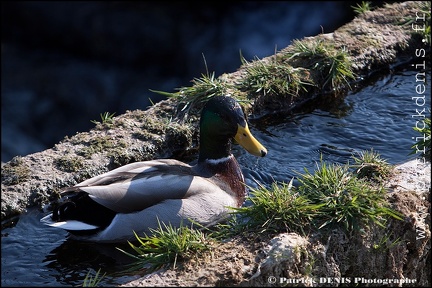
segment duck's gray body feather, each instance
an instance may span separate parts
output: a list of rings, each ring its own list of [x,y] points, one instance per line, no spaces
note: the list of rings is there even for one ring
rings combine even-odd
[[[163,159],[132,163],[84,181],[77,185],[69,188],[62,193],[66,196],[73,195],[81,191],[88,193],[91,199],[117,213],[110,225],[98,233],[91,235],[71,235],[75,239],[102,242],[116,242],[126,240],[133,240],[133,231],[139,234],[145,233],[150,234],[150,228],[155,229],[163,223],[175,226],[183,225],[190,225],[190,220],[205,226],[214,224],[226,217],[228,207],[233,207],[237,205],[236,200],[229,189],[222,190],[221,187],[227,188],[216,177],[205,177],[197,175],[194,171],[194,167],[179,161],[171,159]],[[97,227],[73,220],[74,221],[53,222],[49,214],[41,220],[46,224],[71,231],[93,229]]]

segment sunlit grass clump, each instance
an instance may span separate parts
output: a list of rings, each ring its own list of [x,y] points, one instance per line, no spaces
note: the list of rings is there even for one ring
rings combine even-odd
[[[244,79],[240,84],[240,89],[244,91],[248,91],[249,94],[260,94],[264,96],[288,96],[297,97],[300,91],[307,92],[307,85],[311,86],[312,84],[308,79],[308,70],[300,67],[295,68],[280,61],[278,62],[276,56],[266,62],[256,57],[253,62],[249,62],[242,58],[242,63],[246,69],[246,75]]]
[[[251,188],[250,197],[251,205],[235,208],[234,214],[241,216],[242,220],[236,223],[236,229],[243,230],[254,230],[259,233],[266,231],[302,231],[312,220],[319,211],[320,204],[314,204],[306,197],[298,193],[293,186],[292,180],[288,183],[278,183],[274,182],[270,188],[260,185],[256,188]]]
[[[100,123],[104,124],[106,123],[111,124],[113,121],[113,117],[114,119],[115,112],[112,113],[106,112],[102,113],[100,113],[101,122],[100,122],[96,120],[91,120],[92,123],[96,124]]]
[[[193,258],[210,249],[211,239],[205,235],[203,231],[186,226],[174,227],[172,225],[161,223],[157,229],[151,229],[152,235],[150,236],[140,236],[135,233],[137,243],[128,242],[137,255],[135,255],[118,248],[122,252],[132,257],[137,259],[137,263],[143,267],[152,270],[158,269],[171,264],[175,267],[177,263]]]
[[[385,197],[386,193],[385,189],[380,187],[373,187],[365,181],[356,177],[349,171],[349,167],[345,165],[327,164],[321,160],[313,174],[306,169],[304,173],[300,175],[299,180],[301,184],[299,187],[301,194],[308,198],[313,204],[321,204],[320,208],[320,212],[314,220],[319,228],[329,225],[340,225],[348,231],[358,229],[363,225],[367,225],[372,222],[384,227],[385,217],[393,217],[399,219],[398,213],[389,208],[388,202]]]
[[[215,78],[215,73],[213,72],[210,74],[202,74],[202,78],[194,78],[192,81],[192,86],[188,87],[184,87],[180,88],[178,93],[176,94],[180,99],[182,101],[189,102],[193,103],[201,101],[205,101],[214,96],[221,95],[225,95],[227,87],[223,85],[223,84],[219,78]]]
[[[431,42],[431,1],[419,1],[419,8],[417,12],[412,16],[406,17],[397,24],[405,26],[415,35],[419,35],[421,40],[426,44],[430,46]],[[417,29],[413,29],[414,26]]]
[[[288,60],[294,61],[302,60],[302,66],[309,69],[317,71],[319,74],[321,79],[319,85],[323,88],[329,87],[334,90],[339,90],[345,86],[350,87],[349,81],[355,79],[355,75],[352,68],[352,64],[348,53],[343,49],[337,49],[329,42],[320,40],[311,42],[299,40],[294,40],[291,50],[286,54],[289,56]]]
[[[173,93],[155,90],[149,90],[151,91],[160,94],[169,98],[174,98],[184,105],[183,106],[180,112],[187,112],[196,106],[205,102],[214,96],[227,95],[231,85],[226,82],[219,77],[217,79],[215,76],[215,72],[209,73],[209,72],[205,58],[203,56],[206,69],[206,74],[202,73],[200,78],[196,78],[196,77],[192,79],[192,85],[185,88],[185,86],[175,89],[179,91]]]
[[[358,153],[358,156],[353,156],[355,163],[351,167],[355,168],[355,173],[358,178],[364,178],[370,180],[380,181],[386,179],[389,175],[391,171],[392,167],[387,161],[387,160],[382,158],[380,154],[372,149],[369,151],[362,151]]]
[[[161,91],[151,90],[151,91],[165,96],[169,98],[174,98],[185,104],[183,105],[182,111],[190,109],[200,103],[204,103],[205,102],[212,97],[220,95],[226,95],[228,87],[228,85],[219,78],[215,78],[215,74],[213,71],[210,75],[208,72],[206,74],[202,74],[200,78],[195,78],[191,81],[193,86],[177,88],[178,92],[173,93]]]
[[[362,14],[368,11],[371,11],[371,4],[373,4],[369,1],[361,1],[363,2],[359,3],[355,6],[351,6],[351,7],[357,15]]]

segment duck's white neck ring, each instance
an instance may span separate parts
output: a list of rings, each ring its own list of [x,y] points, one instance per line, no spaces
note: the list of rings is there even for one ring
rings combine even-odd
[[[206,159],[205,162],[212,165],[215,165],[229,161],[234,157],[231,153],[229,156],[217,159]]]

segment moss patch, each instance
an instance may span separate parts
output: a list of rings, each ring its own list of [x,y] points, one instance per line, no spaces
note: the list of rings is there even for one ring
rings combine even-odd
[[[64,156],[54,160],[54,163],[59,170],[66,172],[77,172],[83,168],[84,166],[84,162],[82,158],[80,157],[72,157]]]
[[[1,180],[2,184],[7,185],[15,185],[28,180],[31,174],[31,170],[26,163],[20,156],[16,156],[10,161],[2,166]]]
[[[114,137],[106,136],[100,136],[92,139],[83,143],[87,147],[82,148],[77,151],[77,154],[86,158],[89,159],[91,158],[93,154],[103,153],[110,154],[114,154],[118,152],[118,149],[123,149],[127,147],[127,144],[123,141],[117,141],[112,138]]]

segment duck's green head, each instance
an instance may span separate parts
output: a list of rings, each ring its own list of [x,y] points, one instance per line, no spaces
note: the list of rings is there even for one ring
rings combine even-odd
[[[232,138],[244,148],[250,153],[256,156],[263,157],[267,154],[266,148],[256,140],[249,130],[247,122],[242,109],[235,99],[227,96],[216,96],[209,99],[202,111],[200,122],[200,152],[199,161],[203,161],[206,159],[219,159],[230,155],[231,145]]]

